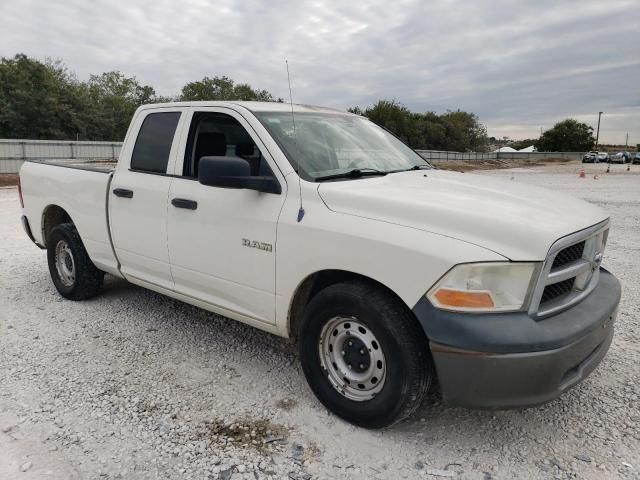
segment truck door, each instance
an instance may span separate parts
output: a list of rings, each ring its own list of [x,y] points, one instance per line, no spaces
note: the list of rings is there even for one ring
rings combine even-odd
[[[121,265],[121,270],[127,279],[135,283],[145,282],[173,290],[167,245],[167,216],[168,194],[172,178],[167,173],[167,168],[172,168],[175,155],[174,139],[182,112],[178,109],[149,109],[140,111],[136,117],[124,145],[109,193],[109,217],[113,245]]]
[[[168,240],[171,269],[176,291],[205,302],[222,313],[236,318],[240,317],[271,323],[275,323],[275,281],[277,220],[284,201],[286,189],[284,179],[266,148],[243,116],[227,107],[194,109],[184,149],[185,153],[182,169],[177,171],[170,188],[168,214]],[[249,162],[253,175],[275,175],[282,187],[282,194],[265,193],[246,189],[222,188],[202,185],[197,181],[199,159],[204,156],[235,156]]]

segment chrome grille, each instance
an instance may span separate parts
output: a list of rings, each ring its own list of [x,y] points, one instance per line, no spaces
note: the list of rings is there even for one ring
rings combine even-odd
[[[585,245],[585,241],[581,241],[562,250],[557,254],[553,262],[552,269],[561,267],[578,260],[582,257],[584,250]]]
[[[566,280],[553,284],[548,285],[544,288],[540,303],[544,304],[549,301],[553,300],[559,297],[572,291],[575,282],[575,278],[571,278]]]
[[[608,233],[609,224],[608,220],[597,225],[560,239],[552,246],[544,263],[531,301],[530,314],[535,317],[542,318],[558,312],[567,308],[585,298],[595,287],[598,281],[600,265]]]

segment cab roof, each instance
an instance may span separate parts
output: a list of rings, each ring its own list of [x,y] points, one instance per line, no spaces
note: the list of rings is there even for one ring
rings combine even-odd
[[[290,112],[292,107],[290,103],[277,102],[239,101],[190,101],[186,102],[172,102],[143,105],[141,109],[163,108],[176,107],[204,107],[241,106],[252,112]],[[299,113],[309,112],[310,113],[338,113],[348,115],[352,115],[351,113],[336,109],[311,105],[301,104],[293,104],[293,108],[294,112]]]

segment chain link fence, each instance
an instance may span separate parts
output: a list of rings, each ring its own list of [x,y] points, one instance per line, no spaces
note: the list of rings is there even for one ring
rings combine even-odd
[[[115,161],[118,157],[123,142],[64,141],[0,139],[0,174],[18,173],[22,163],[26,160],[55,160],[68,159],[102,161]]]
[[[0,174],[7,174],[18,173],[24,160],[57,160],[68,159],[102,161],[115,161],[118,157],[123,142],[62,141],[36,140],[22,140],[0,139]],[[481,161],[498,160],[502,161],[517,160],[529,160],[534,161],[549,158],[561,158],[569,160],[581,160],[584,152],[492,152],[488,153],[476,152],[460,152],[425,150],[416,150],[425,160],[446,161]]]

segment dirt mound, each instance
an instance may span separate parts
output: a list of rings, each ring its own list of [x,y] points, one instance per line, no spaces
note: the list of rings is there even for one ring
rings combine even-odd
[[[18,175],[16,174],[0,174],[0,187],[12,186],[16,186],[18,183]]]

